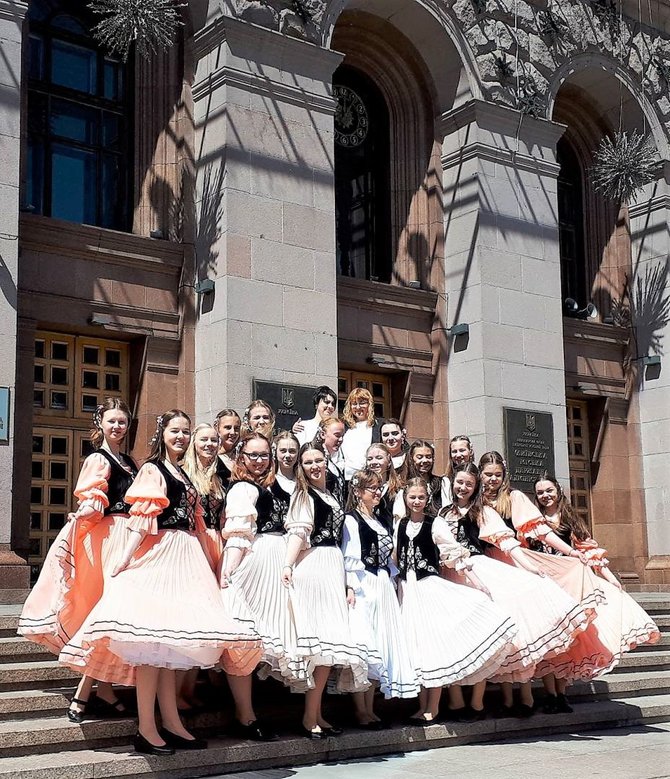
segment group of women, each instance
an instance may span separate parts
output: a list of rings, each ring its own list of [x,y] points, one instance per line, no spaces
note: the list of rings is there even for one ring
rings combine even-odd
[[[387,698],[419,698],[412,721],[425,725],[440,716],[440,697],[448,689],[441,715],[458,721],[487,717],[483,694],[489,681],[502,687],[502,715],[530,716],[534,710],[531,679],[543,679],[545,712],[571,711],[564,689],[571,680],[592,678],[613,668],[626,650],[660,637],[652,619],[624,592],[609,569],[605,551],[597,546],[550,474],[535,483],[535,501],[510,488],[504,460],[497,452],[484,453],[476,466],[469,438],[457,435],[450,443],[448,475],[435,475],[433,444],[421,439],[408,444],[400,421],[375,419],[372,395],[364,388],[353,389],[339,418],[335,391],[321,386],[314,394],[315,418],[295,423],[293,430],[276,432],[274,412],[264,400],[253,401],[241,417],[231,408],[193,429],[187,413],[174,409],[159,416],[148,459],[140,469],[120,450],[132,419],[126,403],[110,397],[95,412],[92,440],[95,450],[84,462],[74,493],[80,502],[52,546],[20,619],[19,633],[58,654],[60,662],[84,674],[67,713],[74,723],[93,713],[110,716],[127,714],[112,685],[136,686],[139,727],[134,743],[137,752],[171,755],[176,749],[203,749],[208,744],[185,729],[179,712],[197,699],[195,683],[199,668],[224,672],[235,704],[233,732],[243,738],[271,741],[278,736],[256,715],[252,693],[252,673],[275,678],[305,697],[301,731],[308,739],[323,739],[343,732],[323,716],[322,701],[325,689],[352,694],[356,727],[375,730],[386,725],[374,710],[376,692]]]

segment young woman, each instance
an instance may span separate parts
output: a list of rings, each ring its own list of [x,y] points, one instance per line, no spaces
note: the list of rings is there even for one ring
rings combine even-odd
[[[446,476],[449,484],[453,478],[456,467],[475,461],[474,450],[470,438],[462,434],[454,436],[450,441],[449,446],[449,463]]]
[[[348,485],[344,475],[345,466],[341,451],[341,447],[345,432],[345,423],[336,417],[332,416],[321,422],[317,430],[315,441],[322,444],[327,458],[327,488],[336,498],[343,508],[346,504]]]
[[[313,396],[313,403],[315,411],[314,417],[308,420],[299,419],[292,427],[292,431],[296,436],[301,446],[305,443],[313,441],[316,435],[320,424],[327,419],[335,416],[337,409],[337,396],[335,391],[324,385],[317,388]]]
[[[546,474],[534,484],[536,506],[540,509],[546,527],[566,544],[582,553],[588,566],[592,571],[606,580],[606,603],[597,607],[598,615],[594,623],[602,640],[610,645],[615,658],[643,643],[656,643],[660,636],[657,626],[645,611],[624,591],[609,567],[606,550],[599,548],[582,519],[578,516],[555,477]],[[549,711],[572,711],[565,695],[566,680],[550,673],[543,678],[547,695],[545,709]],[[530,547],[553,554],[557,551],[547,534],[529,540]],[[544,668],[551,668],[553,662],[549,661]]]
[[[217,473],[219,459],[218,454],[220,443],[218,432],[212,425],[204,423],[197,426],[193,433],[183,461],[183,470],[197,491],[203,510],[203,519],[206,529],[204,537],[209,558],[214,572],[218,571],[224,545],[221,529],[225,515],[224,509],[225,493],[221,480]]]
[[[260,653],[258,636],[248,627],[225,614],[218,586],[200,540],[205,528],[197,492],[180,466],[190,439],[190,420],[182,410],[171,410],[158,417],[150,454],[124,499],[131,505],[125,551],[118,557],[102,597],[60,656],[68,666],[100,667],[111,674],[135,667],[139,726],[134,742],[136,751],[151,754],[171,754],[176,749],[204,749],[207,743],[193,737],[182,724],[177,707],[175,670],[215,666],[219,661],[230,671],[244,673],[256,665]],[[154,711],[158,699],[163,728],[157,729]]]
[[[318,739],[342,733],[323,718],[321,706],[323,692],[332,668],[338,669],[340,691],[354,692],[368,688],[365,648],[356,645],[351,632],[349,620],[349,605],[354,603],[354,590],[346,585],[343,554],[340,549],[344,516],[341,507],[326,486],[326,458],[323,448],[317,444],[306,444],[301,447],[296,472],[296,487],[286,521],[288,538],[282,580],[289,591],[296,626],[298,652],[309,662],[313,677],[313,687],[306,692],[302,731],[307,738]]]
[[[255,400],[245,409],[242,420],[242,433],[259,432],[271,441],[274,433],[274,428],[276,419],[274,411],[268,403],[262,400]]]
[[[383,492],[380,475],[370,470],[358,471],[352,478],[345,520],[342,547],[348,586],[353,587],[355,602],[350,614],[352,630],[358,642],[366,645],[368,649],[369,679],[375,683],[366,691],[353,694],[358,726],[365,729],[377,729],[382,726],[380,718],[375,714],[373,706],[376,684],[385,697],[411,698],[418,696],[419,691],[402,626],[399,606],[392,580],[398,571],[392,561],[393,540],[390,528],[375,517],[374,512]]]
[[[283,477],[277,482],[270,443],[261,432],[244,434],[233,470],[226,506],[226,519],[223,532],[226,542],[221,573],[222,596],[229,611],[242,620],[250,613],[263,644],[262,660],[267,672],[296,688],[306,685],[308,678],[306,664],[297,658],[295,629],[290,612],[289,595],[280,582],[286,549],[284,521],[287,509],[288,486]],[[257,719],[252,702],[252,676],[228,675],[236,707],[234,729],[236,735],[260,741],[274,741],[277,737],[268,725]],[[276,442],[277,450],[281,452],[283,439],[280,434]],[[297,456],[294,434],[288,433],[290,440]],[[291,461],[293,454],[282,453],[282,459]]]
[[[214,426],[219,436],[220,442],[220,447],[217,462],[217,475],[221,481],[223,488],[227,490],[234,461],[234,450],[239,440],[241,425],[241,420],[235,409],[223,409],[217,415]]]
[[[406,432],[403,428],[399,420],[391,418],[382,421],[380,427],[380,442],[386,445],[391,455],[394,468],[401,476],[405,481],[407,477],[406,459],[407,455]]]
[[[479,476],[477,467],[471,463],[456,467],[452,482],[453,504],[443,509],[434,522],[434,532],[441,554],[441,563],[446,569],[446,575],[453,581],[468,581],[468,576],[474,574],[496,604],[513,619],[519,630],[513,641],[515,649],[504,661],[491,681],[528,683],[534,677],[537,663],[549,653],[563,650],[570,646],[574,634],[587,624],[587,616],[581,606],[550,579],[540,575],[538,568],[525,557],[513,533],[490,506],[482,507],[477,500]],[[485,555],[485,549],[492,544],[510,557],[516,567],[512,567]],[[532,714],[532,695],[530,687],[522,688],[521,714]],[[456,698],[451,708],[462,709],[462,698]],[[474,717],[479,719],[484,710],[475,706]]]
[[[450,505],[452,501],[450,484],[446,476],[439,477],[433,473],[434,461],[434,447],[430,442],[423,440],[417,440],[410,445],[406,462],[408,479],[418,477],[424,480],[427,486],[429,499],[425,512],[430,516],[436,516],[442,508]],[[404,497],[402,507],[398,502],[395,507],[404,508]]]
[[[342,454],[345,464],[345,477],[348,481],[355,472],[366,467],[365,454],[370,445],[380,441],[380,422],[375,418],[374,403],[373,397],[367,389],[359,387],[351,391],[346,401],[342,415],[348,428],[345,434],[342,445]]]
[[[492,603],[488,596],[471,588],[448,581],[440,576],[440,555],[433,532],[434,519],[424,514],[428,496],[425,484],[421,479],[413,478],[406,484],[405,499],[409,515],[398,523],[395,534],[395,555],[399,573],[399,593],[403,625],[418,682],[422,685],[418,711],[412,718],[421,722],[430,722],[436,718],[443,685],[476,684],[485,680],[495,673],[513,649],[511,642],[517,631],[512,619]],[[473,701],[473,706],[483,709],[483,701]]]
[[[605,582],[594,575],[583,562],[583,553],[573,549],[556,535],[544,522],[541,513],[524,494],[517,490],[511,490],[504,460],[498,452],[493,451],[484,454],[479,460],[482,504],[493,507],[524,545],[539,538],[554,549],[561,552],[560,556],[526,548],[522,550],[525,557],[541,569],[580,604],[593,622],[577,636],[567,652],[552,659],[550,668],[546,658],[539,663],[537,670],[538,675],[556,673],[560,678],[589,680],[610,670],[618,661],[612,649],[612,642],[605,632],[601,634],[596,625],[598,607],[605,602]],[[488,549],[487,554],[510,563],[498,549]]]
[[[366,468],[375,472],[380,476],[382,483],[382,495],[375,512],[377,517],[390,528],[394,527],[394,523],[400,517],[405,515],[406,507],[402,504],[403,498],[402,488],[403,484],[396,472],[392,462],[391,454],[385,444],[378,443],[370,446],[366,452]]]
[[[137,467],[132,459],[120,451],[132,419],[127,404],[118,398],[107,398],[95,411],[91,442],[95,451],[84,460],[74,493],[80,502],[78,508],[58,535],[47,556],[39,578],[25,603],[19,622],[18,633],[58,654],[102,595],[104,579],[109,576],[116,557],[123,550],[129,507],[122,499],[137,473]],[[101,675],[94,701],[94,713],[104,716],[127,715],[125,707],[116,697],[110,684]],[[77,723],[83,722],[94,681],[93,676],[85,675],[80,682],[67,711],[68,720]],[[132,673],[117,682],[132,683]]]

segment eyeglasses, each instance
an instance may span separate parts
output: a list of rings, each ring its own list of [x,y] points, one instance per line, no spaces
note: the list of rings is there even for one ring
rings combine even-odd
[[[363,491],[372,493],[373,494],[377,493],[381,493],[383,490],[381,486],[379,487],[372,487],[364,488],[364,490]]]
[[[362,407],[369,406],[369,401],[365,400],[363,401],[355,401],[351,403],[352,408],[353,407]]]
[[[256,453],[242,452],[242,454],[252,461],[255,462],[265,462],[270,460],[270,454],[266,453]]]

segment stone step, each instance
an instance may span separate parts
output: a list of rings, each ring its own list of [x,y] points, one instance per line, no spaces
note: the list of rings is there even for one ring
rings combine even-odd
[[[55,660],[49,661],[39,661],[12,663],[0,663],[0,691],[38,689],[58,687],[71,683],[76,684],[81,677],[73,671],[61,665]]]
[[[670,718],[670,695],[579,703],[572,714],[545,715],[537,714],[528,720],[509,719],[489,720],[481,722],[398,727],[378,732],[348,730],[340,737],[314,742],[288,735],[273,743],[258,743],[223,738],[211,739],[208,750],[193,752],[183,751],[169,757],[150,757],[134,754],[127,744],[112,746],[87,744],[81,749],[61,748],[53,753],[3,757],[0,761],[0,777],[10,779],[85,779],[149,776],[192,778],[229,772],[294,766],[485,741],[500,741],[569,732],[579,737],[584,731],[612,727],[655,723]],[[68,737],[75,737],[75,730],[85,728],[76,725],[69,728]],[[118,727],[116,733],[125,732],[130,733],[126,727]],[[116,726],[132,724],[116,722]]]
[[[8,662],[16,663],[21,662],[28,662],[41,659],[53,659],[54,655],[39,645],[22,637],[14,635],[7,637],[0,637],[0,664]]]
[[[646,592],[642,593],[629,593],[636,602],[651,615],[670,612],[670,592],[665,592],[653,593]]]
[[[0,720],[13,719],[24,719],[39,716],[63,716],[75,688],[73,686],[42,690],[13,690],[0,692]]]
[[[0,637],[16,636],[17,632],[20,610],[21,612],[21,607],[17,605],[10,606],[4,605],[0,605]]]
[[[652,646],[651,650],[630,652],[623,655],[619,664],[613,671],[615,673],[621,670],[632,670],[634,669],[648,671],[656,670],[670,672],[670,651],[662,649],[659,650]]]
[[[568,695],[571,700],[577,700],[581,699],[592,700],[611,699],[625,697],[660,695],[670,694],[670,675],[665,671],[621,671],[617,673],[611,673],[600,678],[589,682],[575,682],[569,686]]]
[[[670,647],[670,632],[666,631],[661,631],[661,636],[659,641],[654,644],[643,644],[638,646],[635,651],[640,652],[645,652],[665,649]]]

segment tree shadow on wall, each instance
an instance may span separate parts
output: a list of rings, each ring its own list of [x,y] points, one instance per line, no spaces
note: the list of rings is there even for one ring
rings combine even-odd
[[[628,352],[624,360],[624,367],[635,385],[639,385],[643,379],[642,361],[645,357],[664,354],[664,330],[670,322],[670,296],[667,292],[669,277],[669,266],[667,260],[646,268],[643,278],[638,276],[634,281],[627,277],[621,300],[613,300],[612,305],[613,318],[617,324],[626,325],[632,331]],[[660,373],[660,365],[655,366],[649,365],[644,373],[646,378],[657,378]]]
[[[219,165],[207,164],[200,176],[200,185],[199,200],[196,205],[196,223],[195,240],[196,262],[196,284],[212,276],[216,277],[219,254],[220,254],[218,243],[221,236],[221,223],[224,209],[223,202],[223,185],[225,174],[225,165],[221,160]],[[216,293],[215,289],[212,293],[200,295],[200,301],[199,314],[208,313],[213,309]]]

